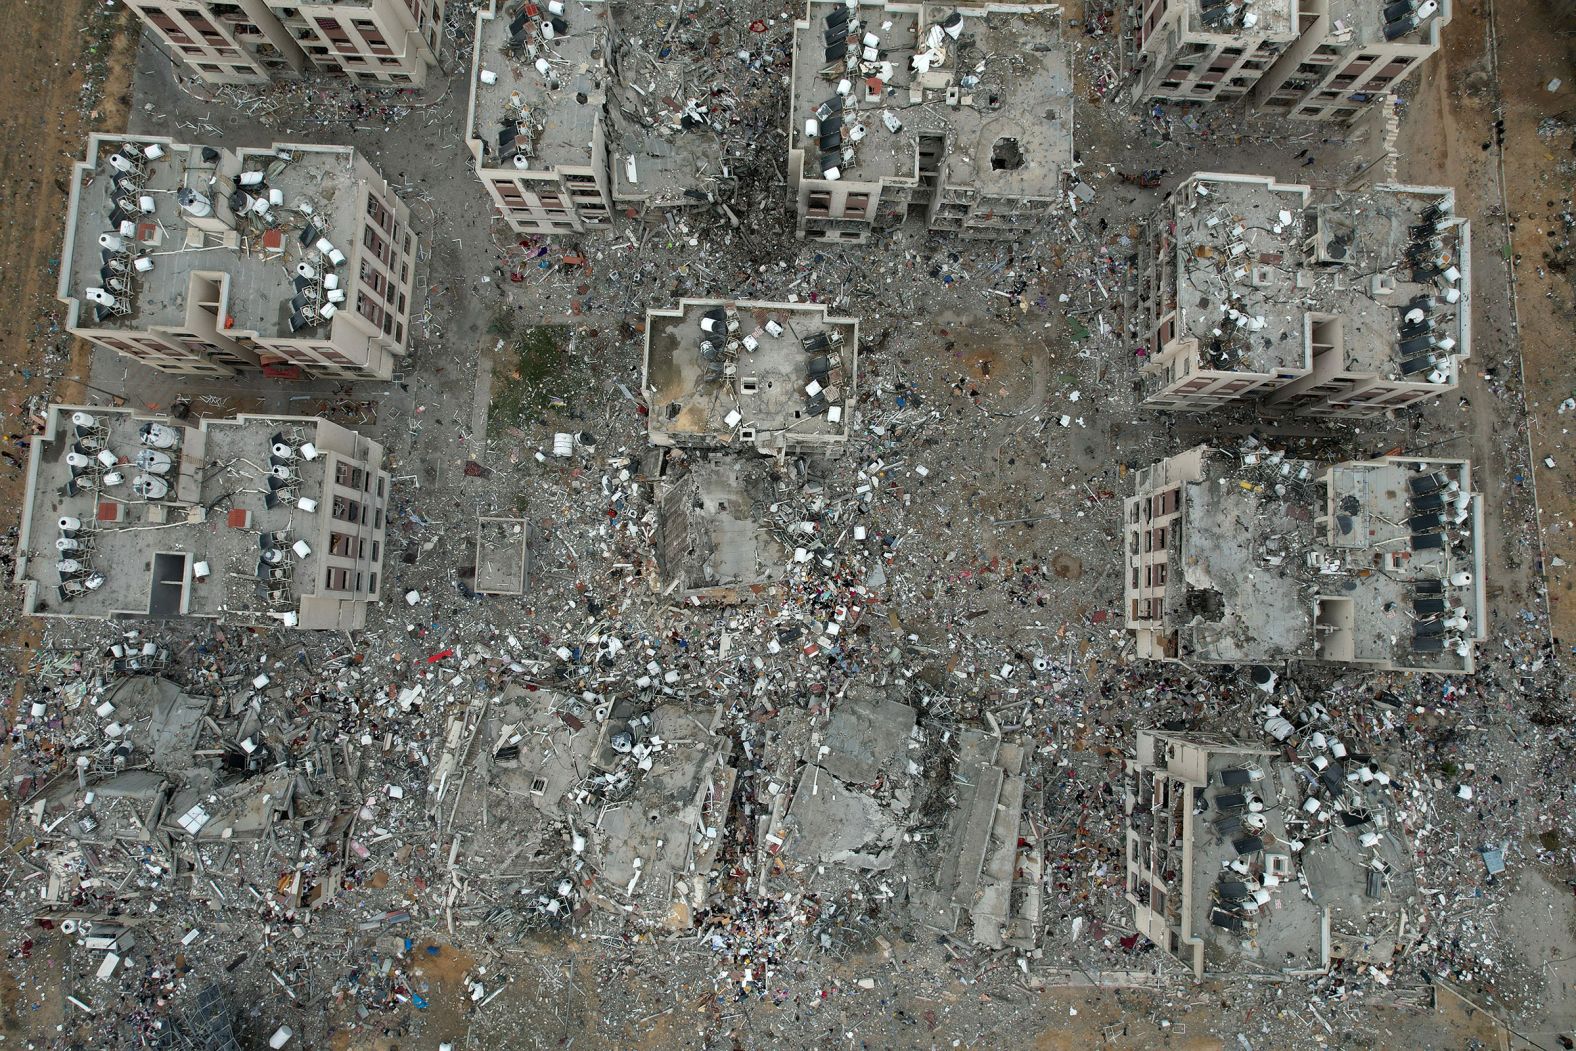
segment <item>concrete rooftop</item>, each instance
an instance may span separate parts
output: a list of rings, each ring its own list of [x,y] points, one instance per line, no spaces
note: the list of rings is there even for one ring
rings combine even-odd
[[[610,25],[607,5],[599,1],[567,0],[560,20],[565,28],[548,40],[541,29],[545,19],[529,17],[520,3],[495,3],[496,18],[478,17],[476,76],[473,80],[470,136],[481,140],[486,151],[485,167],[509,167],[517,146],[523,142],[527,167],[535,170],[591,164],[593,138],[600,123],[610,71],[607,66]],[[547,76],[539,72],[537,62],[546,62]],[[491,85],[484,81],[490,73],[497,78]]]
[[[1294,0],[1257,0],[1249,4],[1241,0],[1190,0],[1187,11],[1188,31],[1193,34],[1207,34],[1228,37],[1284,34],[1292,31],[1296,10]]]
[[[73,422],[73,407],[50,406],[46,432],[32,442],[28,496],[15,579],[29,588],[28,613],[101,618],[123,616],[220,618],[247,623],[277,621],[319,587],[324,552],[316,549],[320,517],[331,513],[322,501],[328,458],[296,459],[290,465],[301,499],[292,503],[275,500],[267,483],[271,450],[280,435],[293,448],[315,439],[318,421],[311,418],[204,420],[202,428],[174,425],[178,445],[156,451],[140,438],[146,425],[164,419],[99,408],[88,409],[97,427],[79,429]],[[94,459],[101,448],[116,457],[115,468],[74,468],[66,458],[78,448]],[[76,518],[82,525],[72,533],[81,551],[57,551],[62,517]],[[142,497],[136,490],[143,477],[168,480],[170,491],[155,500]],[[284,549],[280,566],[263,566],[261,535],[277,534],[274,546]],[[67,599],[60,589],[96,577],[99,585]],[[143,456],[166,459],[144,470],[137,465]],[[231,512],[247,517],[245,526],[229,525]],[[67,568],[58,563],[67,556],[81,565]],[[197,566],[206,562],[207,576],[198,580]]]
[[[1181,635],[1179,657],[1222,662],[1264,663],[1292,659],[1356,661],[1447,672],[1473,670],[1473,639],[1483,632],[1481,503],[1474,495],[1465,509],[1447,502],[1441,523],[1417,521],[1418,537],[1408,524],[1422,509],[1409,501],[1409,484],[1440,472],[1463,493],[1472,493],[1470,467],[1463,461],[1386,460],[1335,466],[1321,477],[1319,465],[1252,452],[1243,458],[1215,451],[1206,455],[1203,480],[1185,485],[1179,543],[1171,547],[1164,617]],[[1422,613],[1436,598],[1468,618],[1465,629],[1446,628],[1450,613]],[[1463,572],[1467,583],[1452,583]]]
[[[1453,192],[1446,189],[1386,186],[1314,199],[1309,187],[1256,180],[1242,182],[1201,173],[1178,188],[1164,217],[1172,229],[1178,335],[1197,339],[1202,368],[1266,373],[1311,367],[1315,341],[1313,315],[1337,317],[1345,371],[1423,382],[1430,371],[1403,373],[1403,362],[1416,357],[1402,352],[1401,330],[1404,310],[1416,297],[1432,297],[1434,335],[1454,340],[1454,349],[1437,351],[1442,382],[1455,379],[1459,359],[1467,349],[1469,272],[1459,253],[1459,227],[1447,226],[1438,234],[1440,255],[1461,273],[1455,283],[1407,261],[1412,229],[1425,222],[1424,212],[1437,205],[1447,217],[1453,208]],[[1452,305],[1444,298],[1451,287],[1462,291],[1460,302]]]
[[[685,299],[673,310],[648,310],[643,385],[650,401],[649,434],[654,444],[688,446],[753,445],[762,451],[843,441],[849,432],[857,382],[858,322],[828,315],[825,307],[812,304],[760,303]],[[725,316],[736,331],[708,333],[702,326],[706,315]]]
[[[207,160],[201,147],[177,145],[147,137],[93,136],[90,162],[75,168],[73,223],[68,230],[59,293],[79,300],[81,327],[143,330],[152,327],[185,328],[194,274],[209,275],[218,286],[219,315],[230,319],[229,329],[275,337],[289,336],[302,262],[324,273],[333,270],[315,246],[322,237],[349,257],[360,235],[356,204],[358,181],[350,147],[280,144],[271,149],[242,149]],[[230,198],[238,174],[259,173],[265,178],[245,191],[251,198],[283,197],[280,205],[238,216],[233,234],[205,232],[190,227],[176,198],[179,191],[187,188],[211,199]],[[113,272],[99,239],[115,233],[123,221],[135,224],[135,235],[124,239],[138,258],[152,262],[151,269]],[[109,157],[129,141],[140,156],[146,146],[160,142],[164,156],[139,162],[143,171],[118,190]],[[122,314],[86,301],[89,288],[107,288],[129,308]],[[301,311],[311,324],[296,335],[327,331],[328,322],[311,309]],[[129,281],[129,293],[114,288],[115,281]],[[117,207],[117,200],[138,205],[129,210]]]
[[[504,595],[521,595],[525,591],[527,550],[529,533],[528,523],[522,519],[483,517],[478,520],[475,590],[483,594]]]
[[[1411,30],[1386,41],[1385,11],[1394,3],[1366,3],[1361,0],[1329,0],[1330,40],[1337,44],[1354,47],[1361,47],[1370,43],[1419,45],[1425,43],[1434,26],[1442,27],[1450,21],[1452,0],[1439,0],[1435,14],[1416,22]],[[1415,14],[1407,16],[1415,20]]]
[[[829,14],[848,9],[840,2],[813,0],[795,31],[793,144],[804,151],[805,177],[822,178],[822,156],[835,157],[842,179],[871,183],[885,178],[918,182],[919,135],[946,135],[944,184],[1009,196],[1050,197],[1058,193],[1062,173],[1072,165],[1072,84],[1056,8],[1017,11],[962,8],[941,4],[907,5],[890,10],[862,5],[857,33],[851,21],[845,38],[830,30],[837,42],[828,47]],[[923,75],[915,72],[912,59],[927,49],[934,33],[941,33],[940,56]],[[964,16],[960,36],[955,40],[937,27],[957,10]],[[865,34],[877,37],[875,60],[860,62]],[[806,119],[820,119],[816,138],[807,137]],[[839,101],[838,83],[850,79],[851,93]],[[820,145],[831,137],[841,140],[825,152]],[[881,79],[874,97],[867,77]],[[948,95],[955,86],[958,104],[949,104]],[[829,57],[846,46],[846,57]],[[900,125],[892,131],[888,116]]]

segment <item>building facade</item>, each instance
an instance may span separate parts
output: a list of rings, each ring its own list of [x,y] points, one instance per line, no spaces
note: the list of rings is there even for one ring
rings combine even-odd
[[[1299,36],[1300,0],[1274,0],[1249,6],[1211,0],[1135,0],[1124,20],[1122,40],[1127,66],[1137,73],[1137,96],[1140,101],[1158,98],[1193,101],[1226,100],[1247,96]]]
[[[1137,0],[1125,10],[1122,38],[1125,64],[1136,76],[1135,98],[1201,101],[1249,97],[1253,108],[1308,119],[1347,122],[1394,90],[1440,47],[1441,32],[1451,19],[1451,0],[1431,0],[1409,5],[1378,5],[1342,0],[1276,0],[1270,3],[1240,4],[1224,0]]]
[[[176,143],[167,137],[93,135],[87,158],[74,167],[57,295],[67,306],[67,328],[75,335],[164,372],[218,376],[255,368],[282,379],[305,373],[322,378],[390,379],[408,350],[419,244],[406,206],[367,161],[349,147],[279,144],[267,149],[230,149]]]
[[[1386,6],[1341,0],[1300,0],[1303,29],[1296,41],[1287,47],[1253,88],[1252,103],[1260,109],[1306,119],[1349,122],[1365,109],[1392,92],[1439,49],[1442,31],[1451,21],[1452,0],[1425,0],[1393,21],[1386,21]]]
[[[1482,509],[1467,461],[1392,456],[1329,466],[1295,459],[1252,441],[1233,451],[1199,446],[1138,471],[1134,495],[1124,503],[1124,616],[1141,658],[1195,663],[1260,664],[1312,661],[1394,670],[1471,673],[1486,628]]]
[[[367,605],[379,599],[390,482],[380,444],[323,418],[247,416],[189,422],[122,409],[52,405],[47,412],[44,430],[31,444],[15,578],[24,590],[24,611],[30,615],[103,619],[197,617],[224,622],[349,630],[364,626]]]
[[[1402,408],[1453,390],[1471,347],[1470,224],[1456,213],[1453,189],[1385,184],[1354,193],[1325,192],[1260,176],[1198,173],[1178,186],[1146,225],[1139,247],[1139,286],[1131,314],[1140,348],[1140,376],[1144,403],[1176,411],[1205,411],[1229,405],[1252,405],[1266,414],[1356,418]]]
[[[1042,4],[986,4],[963,8],[939,4],[888,2],[849,7],[838,0],[810,0],[806,18],[796,21],[789,115],[789,190],[799,238],[863,244],[875,233],[912,219],[931,230],[982,239],[1012,239],[1038,228],[1062,208],[1065,177],[1072,170],[1072,83],[1057,6]]]
[[[1199,842],[1208,826],[1206,813],[1197,805],[1209,785],[1220,785],[1224,771],[1242,771],[1245,780],[1260,775],[1255,785],[1265,784],[1264,769],[1275,758],[1272,750],[1218,735],[1176,735],[1141,729],[1137,731],[1135,757],[1127,761],[1124,782],[1126,897],[1133,910],[1135,928],[1201,979],[1205,973],[1208,921],[1213,889],[1203,881],[1214,878]],[[1272,852],[1254,861],[1276,882],[1290,871],[1290,853]]]
[[[444,0],[146,0],[127,0],[166,54],[209,84],[262,84],[311,72],[346,78],[363,86],[420,87],[437,64],[443,29]]]

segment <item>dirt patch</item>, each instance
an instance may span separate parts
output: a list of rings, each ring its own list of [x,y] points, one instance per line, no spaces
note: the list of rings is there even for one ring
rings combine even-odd
[[[495,353],[488,413],[489,430],[494,433],[508,427],[518,427],[538,420],[563,389],[563,378],[569,363],[567,332],[562,328],[546,326],[516,328],[507,318],[499,317],[490,331],[502,343]]]
[[[0,65],[0,135],[9,147],[0,153],[0,228],[5,231],[8,249],[0,265],[0,341],[6,367],[0,371],[0,403],[5,433],[29,432],[25,412],[29,397],[48,391],[60,400],[79,400],[84,392],[77,378],[87,376],[91,348],[60,330],[54,294],[71,159],[82,155],[90,129],[125,127],[136,41],[133,15],[122,5],[109,6],[95,0],[58,0],[54,2],[7,5],[7,61]],[[39,968],[35,952],[30,991],[22,991],[11,968],[0,969],[0,1028],[8,1038],[26,1032],[37,1040],[57,1039],[62,995],[57,986],[63,967]],[[39,636],[37,625],[9,615],[0,639],[10,659],[24,665]],[[8,503],[0,528],[15,528],[25,486],[23,470],[0,463],[0,496]],[[8,724],[23,693],[24,679],[15,677],[12,690],[0,696]],[[5,601],[14,611],[17,594],[7,587]],[[33,1001],[43,1008],[20,1011],[17,1006]]]

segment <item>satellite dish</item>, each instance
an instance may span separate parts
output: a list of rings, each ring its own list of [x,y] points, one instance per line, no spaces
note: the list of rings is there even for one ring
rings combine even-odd
[[[135,465],[145,473],[159,475],[167,474],[172,466],[171,456],[161,450],[148,448],[140,451],[134,459]]]
[[[150,422],[144,425],[139,432],[139,439],[143,445],[157,449],[173,449],[179,444],[179,433],[175,428],[162,424]]]
[[[167,496],[169,492],[168,483],[156,475],[139,475],[132,481],[132,489],[139,496],[149,501],[160,500]]]

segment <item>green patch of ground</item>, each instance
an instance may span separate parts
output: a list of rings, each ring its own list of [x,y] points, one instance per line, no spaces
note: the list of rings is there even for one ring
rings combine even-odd
[[[563,394],[563,383],[569,367],[568,334],[564,327],[536,326],[516,329],[506,317],[495,318],[489,330],[505,344],[497,352],[493,368],[488,417],[488,430],[494,433],[503,428],[524,426],[541,420],[547,407]]]

